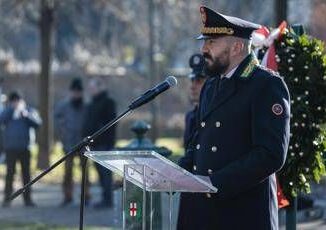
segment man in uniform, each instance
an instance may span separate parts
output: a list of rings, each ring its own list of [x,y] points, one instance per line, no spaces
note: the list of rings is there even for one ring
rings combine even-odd
[[[192,72],[188,76],[191,81],[189,97],[191,105],[193,106],[193,109],[186,114],[185,121],[184,143],[184,147],[186,150],[188,143],[189,143],[191,139],[191,135],[192,135],[196,125],[196,117],[195,117],[198,111],[199,99],[201,90],[204,84],[206,79],[206,75],[203,70],[204,64],[205,61],[203,56],[200,54],[195,54],[190,57],[189,62],[190,67],[192,68]]]
[[[200,54],[195,54],[190,57],[189,64],[192,69],[192,73],[188,76],[191,81],[189,97],[193,109],[188,112],[185,117],[184,147],[185,150],[187,147],[191,142],[192,136],[198,124],[198,110],[200,94],[202,88],[207,78],[207,77],[203,70],[205,61],[203,56]],[[178,218],[178,228],[186,229],[190,228],[188,219],[188,215],[193,211],[191,210],[192,204],[192,198],[191,194],[186,193],[182,193],[180,197],[179,213]]]
[[[188,218],[190,229],[221,230],[248,230],[257,229],[261,230],[278,229],[278,221],[275,174],[284,164],[289,141],[289,127],[290,113],[289,92],[282,78],[271,71],[259,66],[256,58],[250,48],[250,40],[252,31],[260,27],[259,25],[236,18],[220,14],[206,7],[200,7],[203,25],[202,33],[197,39],[203,39],[202,53],[205,58],[205,67],[213,76],[206,81],[201,93],[199,108],[199,124],[184,157],[180,161],[179,165],[196,175],[208,176],[214,186],[218,189],[217,193],[211,194],[200,193],[192,194],[192,211]]]

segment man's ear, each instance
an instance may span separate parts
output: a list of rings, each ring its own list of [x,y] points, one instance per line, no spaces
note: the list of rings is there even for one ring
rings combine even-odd
[[[238,39],[234,39],[234,40],[231,47],[230,52],[231,57],[236,56],[237,56],[242,53],[242,52],[244,48],[244,43],[242,42]]]

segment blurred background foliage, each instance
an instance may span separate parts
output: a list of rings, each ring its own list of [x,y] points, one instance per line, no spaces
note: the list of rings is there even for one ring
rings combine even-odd
[[[133,121],[141,119],[148,121],[153,127],[149,134],[154,139],[161,137],[176,137],[180,142],[184,128],[184,113],[191,108],[188,97],[189,81],[185,78],[189,72],[188,59],[194,52],[200,52],[200,43],[194,39],[200,30],[199,6],[204,4],[228,15],[233,15],[271,27],[277,26],[279,13],[276,3],[287,4],[285,16],[289,24],[298,23],[303,24],[308,34],[325,41],[326,2],[322,0],[297,0],[279,1],[263,0],[258,2],[254,0],[209,0],[203,1],[189,0],[69,0],[0,0],[0,58],[0,87],[4,94],[13,89],[19,89],[24,95],[29,103],[39,108],[45,123],[41,128],[39,138],[41,156],[40,161],[46,165],[48,154],[51,150],[56,138],[52,119],[53,109],[59,100],[66,96],[69,82],[75,76],[83,77],[85,83],[90,76],[102,76],[105,80],[111,96],[117,101],[118,111],[123,111],[132,99],[144,92],[147,88],[162,80],[168,75],[175,75],[179,80],[178,87],[159,97],[153,102],[136,111],[126,119],[120,122],[117,135],[121,139],[130,139],[132,135],[129,129]]]

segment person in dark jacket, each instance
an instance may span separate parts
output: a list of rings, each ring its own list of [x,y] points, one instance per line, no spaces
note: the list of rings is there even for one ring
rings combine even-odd
[[[4,164],[5,160],[5,155],[3,151],[3,134],[2,136],[3,131],[3,127],[0,123],[0,164]],[[4,102],[3,98],[4,94],[3,96],[1,88],[0,86],[0,114],[1,114],[4,108]]]
[[[187,149],[187,146],[191,143],[191,139],[198,124],[197,114],[198,114],[199,99],[201,90],[207,78],[207,76],[203,69],[205,60],[201,54],[195,54],[190,57],[189,62],[190,67],[192,68],[192,72],[188,76],[191,81],[189,97],[193,109],[188,112],[185,117],[185,121],[184,144],[184,149]],[[191,211],[192,202],[192,196],[187,193],[182,193],[180,196],[178,223],[177,221],[178,228],[188,229],[191,226],[187,226],[189,222],[188,219],[189,213],[193,212]]]
[[[89,85],[89,91],[92,96],[91,101],[88,105],[85,112],[85,117],[83,127],[83,135],[88,136],[99,130],[101,128],[116,117],[116,107],[115,103],[113,99],[109,97],[103,82],[100,78],[95,78],[90,80]],[[111,171],[105,168],[99,164],[95,162],[96,169],[98,173],[101,187],[102,187],[102,200],[93,207],[102,208],[111,207],[113,202],[112,191],[112,175]],[[109,151],[114,147],[116,139],[115,131],[116,127],[114,126],[103,134],[94,140],[91,146],[91,150],[96,151]]]
[[[0,115],[0,123],[4,126],[3,137],[4,150],[6,154],[6,161],[7,169],[5,185],[5,192],[3,206],[6,207],[10,205],[10,196],[13,190],[13,181],[16,165],[16,161],[20,161],[21,164],[23,183],[26,184],[30,182],[30,149],[33,139],[33,131],[41,125],[41,119],[36,110],[26,105],[20,94],[17,92],[13,92],[9,94],[9,100],[8,105]],[[31,191],[29,187],[23,194],[25,206],[35,206],[35,205],[31,198]]]
[[[192,72],[188,76],[191,82],[189,96],[190,102],[193,107],[193,109],[188,112],[187,113],[185,119],[184,145],[185,150],[191,139],[191,135],[192,135],[196,125],[196,116],[199,104],[199,99],[201,90],[204,84],[207,77],[203,70],[204,64],[204,57],[200,54],[195,54],[190,57],[189,62],[190,67],[192,68]]]
[[[71,150],[72,147],[82,140],[82,130],[85,108],[85,104],[83,98],[83,86],[81,78],[74,78],[71,82],[69,88],[69,97],[63,101],[59,103],[55,110],[54,116],[59,138],[62,143],[64,152],[67,153]],[[65,165],[63,185],[64,199],[61,205],[64,206],[71,204],[73,201],[73,167],[74,157],[70,157],[65,160]],[[85,192],[86,204],[88,203],[90,198],[89,189],[89,182],[88,175],[86,172],[86,181]]]
[[[205,7],[201,7],[200,11],[203,25],[199,39],[203,39],[202,53],[205,58],[205,67],[212,77],[206,81],[201,93],[200,99],[198,121],[199,125],[194,134],[185,156],[180,160],[179,165],[196,175],[207,176],[217,189],[217,193],[192,193],[192,212],[188,215],[189,229],[222,230],[250,230],[254,229],[265,230],[278,230],[278,216],[275,174],[284,164],[288,147],[290,132],[290,99],[287,87],[282,78],[270,70],[258,65],[258,60],[251,51],[251,32],[261,26],[238,18],[223,15]],[[184,228],[180,225],[179,230]]]

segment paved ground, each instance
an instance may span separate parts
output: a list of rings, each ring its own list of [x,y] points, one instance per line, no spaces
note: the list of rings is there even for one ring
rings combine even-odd
[[[79,204],[78,206],[79,198],[79,189],[76,191],[75,204],[68,207],[60,207],[59,205],[62,200],[61,188],[57,185],[36,184],[33,189],[33,196],[37,207],[27,208],[23,206],[22,198],[20,197],[13,201],[12,205],[8,208],[0,207],[0,219],[10,221],[28,223],[42,223],[65,226],[69,227],[78,226],[79,222]],[[118,190],[114,192],[115,197],[114,202],[114,208],[98,210],[91,207],[86,207],[85,212],[85,226],[106,226],[119,227],[121,222],[121,205],[117,203],[121,198],[121,192]],[[95,202],[100,197],[100,193],[99,189],[95,187],[92,191]],[[2,201],[2,193],[0,198]]]
[[[80,191],[78,187],[76,187],[75,198],[75,204],[64,208],[58,206],[62,200],[61,185],[53,185],[38,183],[33,186],[34,199],[38,206],[34,208],[24,208],[21,197],[19,197],[13,202],[11,207],[7,208],[0,207],[0,220],[10,221],[22,223],[42,223],[52,225],[56,225],[68,227],[78,227],[79,221],[79,206],[78,204]],[[97,210],[92,207],[86,207],[85,212],[85,226],[99,227],[104,229],[109,226],[117,229],[121,229],[122,223],[122,219],[121,188],[114,191],[114,208],[110,209]],[[299,224],[297,229],[304,230],[326,230],[325,213],[323,218],[316,220],[310,220]],[[317,192],[314,196],[316,199],[316,204],[321,206],[326,214],[326,193],[324,190],[325,186],[323,187],[318,187]],[[93,198],[93,202],[99,201],[100,196],[100,190],[98,186],[93,186],[91,191]],[[173,220],[175,225],[178,202],[178,195],[174,195],[174,205]],[[162,202],[163,210],[167,210],[168,198],[166,194],[162,194]],[[298,213],[299,218],[302,220],[309,220],[305,217],[306,213]],[[281,213],[280,218],[282,223],[284,221],[284,213]],[[3,181],[0,181],[0,190],[3,191]],[[2,201],[4,193],[0,192],[0,199]],[[166,213],[163,217],[166,221],[168,217]],[[168,229],[165,224],[162,229]],[[285,230],[284,226],[280,228]]]
[[[78,186],[76,186],[75,193],[75,203],[67,207],[60,207],[60,203],[62,199],[61,185],[53,185],[37,183],[33,186],[33,198],[38,207],[24,207],[22,197],[18,197],[13,201],[11,206],[7,208],[0,207],[0,220],[22,223],[43,223],[51,225],[56,225],[68,227],[79,227],[79,200],[80,190]],[[85,226],[100,227],[113,227],[118,229],[122,229],[122,201],[121,188],[114,191],[114,207],[110,209],[103,209],[99,210],[92,207],[92,205],[85,208],[85,221],[84,219]],[[91,190],[92,198],[92,203],[97,202],[100,198],[100,190],[98,186],[93,186]],[[167,194],[163,194],[161,198],[162,200],[162,207],[164,210],[168,208],[168,198]],[[177,194],[174,198],[174,221],[174,225],[176,221],[177,205],[178,198]],[[3,191],[3,184],[0,180],[0,191]],[[3,192],[0,192],[0,201],[3,201]],[[162,218],[167,219],[169,215],[165,214]],[[162,229],[166,229],[165,224]]]

